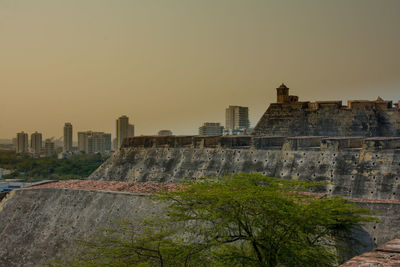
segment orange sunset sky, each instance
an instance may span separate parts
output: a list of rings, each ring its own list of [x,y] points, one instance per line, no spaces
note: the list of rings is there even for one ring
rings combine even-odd
[[[157,0],[0,0],[0,138],[13,138],[18,131],[43,132],[44,138],[61,136],[64,122],[73,123],[75,141],[77,131],[91,130],[115,133],[115,119],[125,113],[135,125],[136,135],[155,134],[161,129],[170,129],[176,134],[195,134],[203,121],[224,123],[225,109],[228,105],[249,106],[251,125],[254,126],[269,104],[275,101],[275,89],[284,81],[291,90],[291,94],[298,95],[301,100],[325,100],[374,99],[378,96],[395,101],[400,100],[400,0],[394,0]]]

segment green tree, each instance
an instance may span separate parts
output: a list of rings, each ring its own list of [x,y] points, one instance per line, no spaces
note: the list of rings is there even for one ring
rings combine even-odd
[[[165,219],[158,225],[156,219],[141,230],[135,229],[129,232],[126,224],[104,232],[97,240],[84,243],[84,256],[69,263],[72,264],[92,266],[102,264],[119,266],[123,263],[127,266],[202,266],[335,266],[340,260],[337,252],[345,248],[341,244],[349,239],[353,231],[363,223],[376,220],[369,210],[362,209],[340,197],[325,197],[304,192],[321,183],[293,181],[265,177],[259,174],[238,174],[217,179],[205,179],[200,182],[187,185],[179,190],[161,193],[161,198],[169,203],[169,207],[165,211]]]

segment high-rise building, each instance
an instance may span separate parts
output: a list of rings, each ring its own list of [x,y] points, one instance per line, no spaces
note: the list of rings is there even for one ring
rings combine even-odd
[[[116,132],[117,144],[117,148],[118,150],[121,146],[125,138],[128,137],[134,136],[134,125],[129,124],[129,118],[126,116],[120,116],[116,121]]]
[[[172,131],[168,130],[160,130],[158,133],[159,136],[171,136],[173,135]]]
[[[28,147],[28,134],[23,132],[17,133],[16,148],[16,153],[27,153],[29,152]]]
[[[36,155],[36,156],[40,154],[42,149],[42,134],[37,132],[31,134],[31,152],[34,154],[32,155]]]
[[[82,152],[85,151],[86,151],[87,136],[87,132],[78,132],[78,151]]]
[[[46,139],[45,141],[45,145],[44,152],[45,150],[45,155],[48,157],[52,156],[56,154],[55,145],[55,143],[51,140],[53,139]]]
[[[247,132],[250,126],[249,120],[248,107],[234,106],[229,106],[226,110],[226,114],[225,133],[228,134],[243,134]]]
[[[88,131],[86,132],[78,132],[78,147],[79,151],[83,151],[87,153],[96,153],[98,152],[103,153],[106,151],[110,151],[111,149],[111,134],[100,132],[96,132]]]
[[[200,127],[199,128],[199,135],[222,135],[224,127],[219,124],[221,123],[214,123],[206,122]]]
[[[70,123],[65,123],[64,129],[63,142],[63,151],[66,152],[72,152],[73,136],[73,131],[72,124]]]

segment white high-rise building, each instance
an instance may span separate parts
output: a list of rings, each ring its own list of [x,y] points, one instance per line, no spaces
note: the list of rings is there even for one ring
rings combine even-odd
[[[249,129],[250,125],[249,120],[248,107],[234,106],[229,106],[226,110],[226,115],[225,132],[228,134],[244,134]]]
[[[117,148],[118,150],[121,146],[125,138],[128,137],[134,136],[134,125],[130,124],[129,123],[129,118],[126,116],[120,116],[116,121],[116,134],[117,144]]]
[[[70,123],[65,123],[64,129],[63,142],[63,151],[66,152],[72,152],[73,136],[73,131],[72,124]]]
[[[17,133],[16,144],[16,153],[27,153],[29,152],[28,147],[28,134],[23,132]]]
[[[31,134],[31,143],[30,148],[31,146],[31,152],[35,155],[39,155],[41,153],[42,149],[42,134],[37,132]]]

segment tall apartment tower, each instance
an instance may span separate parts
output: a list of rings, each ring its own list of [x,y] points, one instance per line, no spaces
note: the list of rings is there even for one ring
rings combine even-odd
[[[134,136],[134,125],[129,124],[129,119],[126,115],[119,117],[116,121],[116,130],[117,148],[115,149],[119,149],[121,146],[125,138],[128,137]]]
[[[31,134],[31,142],[30,146],[31,148],[31,152],[35,155],[39,155],[41,153],[42,149],[42,134],[37,132]]]
[[[242,134],[249,129],[250,126],[249,119],[248,107],[236,106],[229,106],[226,110],[226,117],[225,130],[227,134]]]
[[[23,132],[17,133],[16,144],[16,153],[28,153],[28,134]]]
[[[72,124],[70,123],[65,123],[64,127],[63,144],[63,151],[66,152],[72,152],[73,136],[73,131]]]

